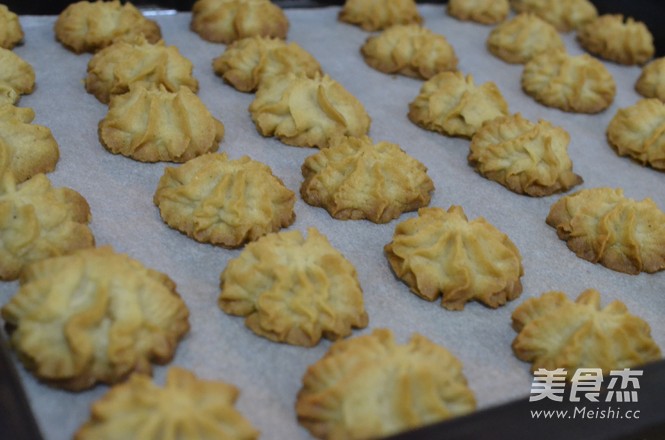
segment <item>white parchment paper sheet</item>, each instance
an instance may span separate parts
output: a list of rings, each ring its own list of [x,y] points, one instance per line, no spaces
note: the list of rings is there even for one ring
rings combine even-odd
[[[462,205],[470,218],[482,216],[510,236],[522,253],[525,272],[523,296],[496,311],[473,302],[460,312],[452,312],[418,298],[394,277],[383,254],[383,246],[390,241],[396,224],[416,214],[411,213],[383,226],[364,221],[335,221],[322,209],[310,207],[299,199],[296,205],[297,221],[289,229],[318,228],[357,267],[371,323],[361,334],[380,327],[390,327],[402,343],[414,332],[422,333],[458,356],[481,409],[529,394],[531,379],[529,365],[514,358],[510,346],[515,334],[511,327],[511,312],[524,300],[550,290],[562,290],[575,297],[589,286],[601,291],[604,304],[617,298],[626,303],[630,311],[648,321],[658,344],[665,349],[665,272],[635,276],[618,273],[577,258],[544,222],[550,206],[559,196],[536,199],[515,194],[475,173],[466,163],[469,141],[447,137],[415,127],[406,117],[409,103],[418,93],[423,81],[382,74],[366,66],[358,50],[369,34],[355,27],[337,22],[338,7],[308,10],[286,10],[291,23],[289,39],[298,43],[318,58],[325,71],[361,100],[373,120],[370,134],[374,139],[395,142],[427,166],[436,186],[430,206]],[[99,245],[107,244],[172,277],[191,312],[191,331],[179,347],[173,364],[187,367],[203,378],[228,381],[242,389],[238,407],[268,439],[310,438],[307,432],[297,424],[293,408],[302,375],[330,347],[328,341],[308,349],[268,342],[245,328],[242,318],[231,317],[218,310],[219,276],[228,261],[240,253],[196,242],[164,225],[151,198],[166,164],[145,164],[108,153],[97,140],[97,123],[106,113],[106,107],[84,91],[83,80],[90,54],[76,55],[62,48],[54,39],[52,27],[56,17],[20,17],[26,34],[25,43],[14,51],[34,66],[38,85],[33,95],[23,97],[19,105],[36,109],[36,123],[50,127],[61,148],[61,161],[50,177],[56,186],[70,186],[88,198],[93,214],[92,228]],[[491,27],[455,20],[445,15],[443,6],[420,5],[426,26],[448,38],[460,59],[459,70],[473,75],[477,83],[496,81],[512,110],[532,120],[543,118],[565,128],[571,135],[570,153],[576,172],[586,180],[582,188],[605,186],[623,188],[627,196],[639,199],[650,197],[665,209],[665,175],[616,155],[605,140],[605,127],[619,108],[634,104],[639,98],[633,87],[641,69],[605,63],[619,85],[613,106],[597,116],[570,114],[541,106],[520,90],[521,65],[508,65],[487,52],[484,44]],[[274,139],[259,136],[246,109],[254,96],[237,92],[212,73],[211,60],[223,52],[224,46],[205,42],[189,30],[189,13],[158,17],[166,44],[175,45],[195,64],[195,74],[200,82],[199,96],[227,128],[220,150],[235,158],[246,154],[269,165],[291,190],[299,193],[302,161],[316,150],[286,146]],[[19,365],[19,371],[42,430],[48,440],[68,439],[87,418],[90,403],[107,391],[105,385],[77,394],[52,389],[39,383]],[[0,303],[5,304],[18,287],[15,282],[0,285]],[[570,53],[583,53],[571,34],[564,37]],[[167,367],[155,367],[155,380],[161,384]]]

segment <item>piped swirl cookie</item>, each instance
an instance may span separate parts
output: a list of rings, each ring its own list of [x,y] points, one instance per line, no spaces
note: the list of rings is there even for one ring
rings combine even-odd
[[[567,32],[574,30],[596,18],[598,14],[596,8],[592,2],[588,0],[510,0],[511,5],[516,12],[531,12],[553,25],[561,32]]]
[[[69,255],[46,259],[29,265],[22,275],[20,291],[2,308],[2,316],[8,326],[11,344],[28,370],[50,385],[74,391],[90,388],[99,382],[110,384],[120,382],[134,372],[151,374],[152,363],[165,364],[173,357],[178,342],[189,329],[188,309],[175,290],[175,283],[166,275],[145,267],[139,262],[123,254],[115,253],[109,246],[80,250]]]
[[[469,163],[484,177],[497,182],[516,193],[537,197],[549,195],[556,192],[566,191],[582,182],[582,178],[572,171],[573,165],[567,153],[570,135],[563,129],[543,120],[534,123],[524,118],[519,113],[509,117],[500,117],[486,123],[473,136],[468,157]]]
[[[321,439],[342,439],[357,440],[383,437],[466,414],[475,410],[476,404],[474,396],[462,371],[462,363],[447,350],[419,334],[413,334],[407,343],[398,345],[389,329],[377,329],[370,334],[336,342],[320,360],[310,366],[302,379],[302,387],[297,396],[296,411],[299,423],[309,430],[314,437]]]
[[[204,439],[255,440],[260,435],[235,407],[240,391],[234,386],[225,382],[200,379],[191,372],[179,367],[172,367],[167,372],[165,382],[162,387],[155,384],[148,375],[134,374],[125,382],[114,386],[103,397],[92,404],[90,418],[75,433],[74,440],[106,440],[134,438],[139,432],[142,440],[159,440],[185,437]]]
[[[216,151],[224,134],[224,125],[212,115],[200,99],[188,87],[181,87],[175,92],[159,89],[148,90],[140,86],[131,86],[129,93],[113,96],[109,105],[108,113],[99,123],[99,137],[103,146],[112,153],[119,154],[144,162],[155,162],[160,161],[183,162],[206,153]]]
[[[398,24],[420,24],[423,20],[418,10],[415,0],[346,0],[338,15],[338,20],[344,22],[361,27],[364,31],[376,31],[385,29]]]
[[[504,20],[509,14],[510,8],[508,0],[449,0],[447,6],[447,13],[454,18],[465,21],[471,21],[483,24],[495,24]]]
[[[187,87],[194,92],[198,92],[198,82],[193,75],[193,64],[181,54],[176,46],[167,46],[161,41],[155,44],[149,42],[142,36],[138,36],[135,40],[118,42],[97,52],[88,63],[85,84],[86,91],[92,94],[101,102],[107,104],[112,96],[128,92],[130,85],[140,86],[146,88],[163,88],[174,93],[182,86]]]
[[[265,78],[292,73],[296,74],[301,73],[308,77],[312,78],[323,73],[320,64],[310,53],[294,42],[288,43],[281,39],[267,37],[255,36],[236,41],[227,47],[223,54],[213,60],[213,69],[215,73],[236,89],[243,92],[254,92]]]
[[[526,93],[545,106],[557,108],[566,112],[587,113],[598,113],[610,106],[614,99],[616,91],[616,84],[612,76],[602,62],[587,54],[573,56],[562,50],[554,50],[541,53],[533,57],[525,64],[521,79],[522,88]]]
[[[622,189],[595,188],[582,190],[562,198],[552,205],[546,220],[548,224],[556,229],[558,235],[577,256],[593,263],[599,263],[610,269],[628,274],[651,273],[665,269],[665,213],[649,198],[639,201],[624,197]]]
[[[262,84],[249,108],[252,118],[260,134],[264,136],[274,136],[284,143],[292,146],[325,148],[329,146],[333,140],[343,136],[361,136],[367,134],[370,127],[371,119],[360,101],[356,98],[339,83],[326,75],[309,78],[301,74],[289,74],[281,76],[269,78]]]
[[[289,21],[281,8],[269,0],[197,0],[194,4],[192,10],[192,19],[190,25],[191,29],[204,39],[211,42],[228,44],[239,39],[256,36],[273,37],[286,39],[289,27]]]
[[[221,292],[218,303],[221,309],[230,314],[245,317],[245,324],[255,333],[273,341],[309,347],[317,344],[322,337],[335,340],[351,335],[352,328],[365,328],[368,323],[368,316],[364,309],[362,290],[354,267],[341,253],[331,246],[326,237],[313,228],[309,228],[306,237],[299,231],[280,232],[266,235],[247,245],[238,257],[230,261],[221,275]]]
[[[38,174],[18,185],[11,172],[5,171],[0,180],[0,234],[2,238],[0,246],[0,280],[12,280],[18,278],[26,265],[33,262],[69,253],[79,249],[94,246],[94,237],[88,226],[91,216],[89,205],[83,196],[70,188],[53,188],[48,178],[43,174]]]
[[[550,24],[531,13],[521,13],[513,18],[500,24],[493,29],[488,36],[486,44],[489,51],[496,56],[509,63],[524,64],[537,54],[548,51],[565,49],[564,43],[556,29]]]
[[[647,98],[657,98],[665,102],[665,57],[661,57],[656,59],[644,66],[635,86],[636,91],[641,95]]]
[[[21,95],[33,93],[35,85],[35,73],[33,67],[27,62],[10,50],[6,49],[0,47],[0,105],[7,104],[13,104],[17,102]]]
[[[212,153],[197,157],[176,168],[167,167],[159,182],[154,199],[164,221],[171,227],[200,242],[205,242],[230,248],[238,247],[248,242],[292,224],[296,218],[293,209],[295,202],[295,194],[283,185],[282,181],[274,175],[268,166],[244,156],[236,160],[230,160],[225,153]]]
[[[119,0],[90,2],[85,0],[68,5],[57,18],[54,28],[56,38],[63,46],[77,54],[85,52],[95,52],[120,40],[132,40],[141,34],[150,42],[155,43],[161,39],[161,31],[157,23],[144,17],[140,11],[131,3],[122,4]]]
[[[7,8],[8,7],[0,3],[0,48],[11,49],[22,42],[24,35],[18,16]]]
[[[610,144],[620,156],[629,156],[643,165],[648,165],[658,170],[665,171],[665,103],[657,99],[643,99],[631,106],[619,109],[607,127],[607,137]]]
[[[35,114],[33,110],[29,108],[16,107],[10,104],[0,105],[0,170],[9,170],[13,175],[16,181],[20,183],[37,174],[50,172],[54,170],[59,159],[59,147],[49,128],[36,124],[32,124]]]
[[[376,223],[385,223],[400,216],[403,212],[412,211],[429,204],[434,185],[427,173],[427,167],[403,151],[398,145],[384,141],[376,143],[366,136],[361,138],[344,138],[334,145],[307,158],[302,166],[302,171],[304,179],[300,191],[303,200],[310,205],[324,207],[332,217],[343,220],[352,219],[367,219]]]
[[[418,96],[409,105],[408,118],[418,126],[450,136],[472,137],[482,124],[497,117],[509,115],[508,105],[494,82],[487,82],[477,86],[470,74],[465,76],[460,72],[442,72],[425,82],[421,88]]]
[[[390,74],[398,74],[417,78],[428,79],[440,72],[456,69],[458,61],[453,48],[443,35],[437,34],[428,29],[416,24],[394,25],[377,35],[369,37],[361,48],[361,53],[366,63],[371,67],[379,71]]]
[[[513,327],[518,334],[511,345],[517,358],[532,364],[532,371],[543,369],[552,371],[561,368],[566,369],[568,380],[578,368],[599,368],[607,375],[610,371],[636,367],[661,358],[661,352],[651,335],[650,327],[647,322],[629,312],[625,304],[615,300],[601,309],[600,294],[596,289],[587,289],[573,302],[565,293],[557,291],[546,292],[539,297],[526,299],[512,314]]]
[[[626,65],[643,64],[653,57],[655,50],[652,36],[645,24],[630,17],[625,18],[619,14],[614,15],[608,14],[598,17],[581,27],[577,33],[577,39],[583,48],[593,54],[605,59]]]
[[[496,308],[518,297],[522,290],[520,279],[523,274],[520,252],[508,237],[481,217],[469,221],[460,206],[452,206],[446,211],[441,208],[420,208],[418,216],[398,224],[394,231],[393,240],[384,247],[385,254],[395,274],[406,283],[414,294],[433,302],[441,295],[441,305],[450,310],[462,310],[467,302],[477,300],[490,307]]]

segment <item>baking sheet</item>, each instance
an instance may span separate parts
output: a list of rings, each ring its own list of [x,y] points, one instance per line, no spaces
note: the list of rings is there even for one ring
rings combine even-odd
[[[544,222],[550,206],[560,195],[537,199],[519,196],[477,174],[466,164],[469,140],[446,137],[417,127],[406,118],[409,103],[418,93],[423,81],[386,75],[368,68],[358,51],[369,33],[336,21],[338,7],[308,10],[286,9],[291,25],[289,38],[314,54],[329,75],[341,83],[363,103],[372,118],[371,138],[394,142],[426,165],[436,187],[430,206],[462,205],[470,219],[481,215],[509,236],[521,251],[525,271],[522,297],[496,310],[471,302],[460,312],[449,311],[415,296],[393,275],[382,252],[397,223],[415,215],[411,212],[383,226],[364,221],[334,221],[325,210],[308,206],[299,197],[295,207],[297,218],[289,230],[316,227],[356,266],[364,293],[370,326],[356,335],[381,327],[391,328],[402,343],[414,332],[420,332],[458,356],[481,409],[529,395],[531,380],[529,365],[514,358],[510,346],[515,334],[511,327],[510,313],[527,298],[555,289],[576,296],[590,286],[601,291],[604,305],[617,298],[650,324],[656,342],[665,349],[665,272],[630,276],[578,259]],[[188,367],[202,378],[228,381],[242,389],[238,407],[267,439],[307,439],[310,435],[297,424],[293,408],[303,372],[323,355],[331,343],[324,341],[312,349],[272,343],[246,329],[242,318],[228,316],[216,307],[221,270],[240,253],[196,242],[164,225],[151,198],[166,164],[145,164],[108,153],[98,142],[97,125],[108,109],[85,91],[82,83],[90,55],[76,55],[63,49],[54,39],[52,27],[56,17],[20,17],[26,34],[25,43],[14,51],[34,66],[38,84],[34,94],[21,98],[20,105],[36,111],[35,123],[50,127],[61,148],[61,161],[50,177],[56,186],[71,186],[87,198],[94,216],[91,226],[99,245],[107,244],[174,278],[191,314],[191,331],[181,343],[172,364]],[[604,186],[623,188],[627,196],[639,199],[650,197],[665,209],[665,175],[616,155],[605,140],[605,128],[617,109],[633,104],[640,98],[632,88],[641,69],[605,63],[618,84],[614,105],[600,115],[572,115],[537,104],[520,90],[521,65],[509,65],[487,53],[484,43],[491,27],[451,19],[440,5],[418,5],[427,27],[446,36],[458,55],[460,71],[473,74],[476,82],[495,81],[511,108],[531,120],[546,119],[566,129],[572,135],[569,150],[576,171],[586,182],[576,189]],[[166,44],[175,45],[194,63],[202,100],[227,129],[220,148],[235,159],[245,154],[268,165],[297,194],[302,180],[300,165],[315,150],[287,146],[257,133],[247,109],[254,95],[237,92],[212,73],[211,60],[223,52],[224,46],[203,41],[189,30],[189,13],[152,17],[160,23]],[[19,372],[45,439],[67,439],[89,417],[89,404],[107,392],[105,385],[77,394],[42,386],[19,365]],[[17,288],[17,283],[0,284],[0,303],[5,304]],[[571,54],[582,53],[572,34],[563,36]],[[167,366],[155,366],[155,381],[162,383]]]

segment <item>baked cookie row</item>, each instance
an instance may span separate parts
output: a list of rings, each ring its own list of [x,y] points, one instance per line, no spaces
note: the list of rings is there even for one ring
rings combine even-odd
[[[224,433],[232,438],[257,438],[258,433],[234,407],[239,391],[232,385],[215,381],[202,381],[177,366],[169,370],[164,388],[155,387],[150,380],[150,362],[162,363],[172,357],[175,346],[189,328],[187,311],[168,277],[106,247],[82,251],[33,264],[22,281],[21,290],[1,309],[16,348],[40,378],[53,385],[75,390],[88,387],[99,381],[117,383],[130,373],[129,379],[117,385],[92,406],[91,417],[79,430],[74,438],[116,438],[139,429],[145,438],[159,438],[169,432]],[[477,406],[459,360],[445,348],[416,333],[406,344],[398,344],[388,329],[375,329],[372,333],[336,342],[321,359],[306,370],[294,408],[299,422],[318,438],[366,438],[387,435],[472,412]],[[661,358],[660,348],[653,342],[648,324],[616,301],[601,309],[599,292],[589,288],[573,302],[563,292],[548,292],[523,302],[512,314],[513,327],[518,334],[511,345],[517,358],[532,363],[532,370],[565,368],[570,373],[577,368],[594,366],[604,372],[633,367]],[[41,327],[49,327],[48,339],[35,340],[34,333]],[[90,331],[109,318],[114,324],[105,331]],[[244,294],[225,304],[244,307]],[[108,344],[108,358],[93,348],[99,344]],[[326,251],[316,247],[309,250],[322,256]],[[160,421],[159,428],[147,420]],[[592,353],[586,349],[591,343],[595,348]],[[357,411],[344,410],[351,404]],[[73,325],[84,321],[87,326]]]

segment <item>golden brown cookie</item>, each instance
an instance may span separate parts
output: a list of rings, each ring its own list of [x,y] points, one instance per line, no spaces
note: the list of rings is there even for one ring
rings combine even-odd
[[[266,79],[257,92],[254,101],[249,105],[249,110],[259,132],[262,136],[274,136],[284,143],[292,146],[327,148],[333,140],[345,136],[361,136],[368,133],[371,121],[362,103],[342,86],[327,75],[309,78],[301,74],[288,74]]]
[[[88,62],[85,89],[103,103],[107,104],[112,96],[129,92],[129,85],[137,85],[147,88],[157,88],[164,87],[167,91],[176,92],[181,85],[187,87],[194,92],[198,92],[198,82],[193,75],[193,64],[181,54],[176,46],[167,46],[161,41],[155,44],[146,41],[142,35],[131,41],[123,41],[117,42],[97,52]]]
[[[635,85],[635,88],[638,93],[647,98],[657,98],[665,102],[665,56],[652,61],[642,68],[642,72]]]
[[[355,268],[341,253],[331,246],[326,237],[313,228],[309,228],[306,237],[299,231],[280,232],[269,234],[246,246],[239,256],[231,260],[221,275],[221,293],[218,303],[221,309],[230,314],[246,317],[245,324],[255,333],[273,341],[309,347],[317,344],[322,337],[335,340],[349,336],[354,328],[365,328],[368,323],[368,316],[364,309],[362,291]]]
[[[569,380],[578,368],[600,368],[606,375],[612,370],[618,370],[635,367],[661,358],[661,352],[652,337],[648,323],[636,316],[629,313],[625,304],[619,301],[613,301],[602,309],[600,305],[600,293],[594,289],[587,289],[574,301],[570,300],[565,293],[557,291],[546,292],[539,297],[526,299],[512,314],[513,328],[519,333],[512,344],[513,351],[519,359],[532,363],[532,371],[543,369],[551,371],[560,368],[566,369]]]
[[[0,170],[10,170],[16,181],[20,183],[37,174],[50,172],[54,170],[59,159],[59,147],[49,128],[32,123],[35,116],[33,109],[16,107],[10,104],[0,105]]]
[[[607,130],[607,137],[610,144],[620,156],[629,156],[644,166],[648,165],[658,170],[665,171],[665,119],[665,103],[655,98],[650,99],[643,99],[631,106],[619,109],[609,124]]]
[[[297,396],[296,409],[298,420],[315,438],[357,440],[383,437],[473,412],[476,406],[475,398],[462,371],[462,363],[447,350],[419,334],[413,334],[407,344],[397,344],[389,329],[376,329],[370,334],[336,342],[320,360],[310,366],[302,380],[303,385]]]
[[[490,33],[487,39],[487,48],[492,54],[509,63],[520,64],[526,63],[534,56],[540,53],[554,50],[565,49],[564,43],[556,29],[550,24],[531,13],[521,13],[515,17],[496,26]]]
[[[556,228],[557,234],[577,256],[593,263],[599,263],[613,270],[630,274],[651,273],[665,269],[665,213],[649,198],[639,201],[624,197],[622,189],[595,188],[582,190],[562,198],[552,205],[546,220],[549,225]]]
[[[534,123],[523,118],[519,113],[508,117],[500,117],[486,123],[476,132],[472,139],[468,161],[481,175],[497,182],[514,192],[536,197],[546,196],[557,192],[566,191],[582,182],[582,178],[572,171],[573,165],[567,153],[570,135],[563,129],[543,120]]]
[[[22,42],[24,35],[18,16],[7,8],[8,7],[0,3],[0,48],[11,49]]]
[[[194,439],[204,439],[255,440],[260,435],[235,407],[235,403],[239,395],[239,390],[234,386],[224,382],[200,379],[191,372],[179,367],[172,367],[167,371],[164,387],[158,387],[149,376],[142,374],[134,374],[125,382],[114,386],[101,398],[92,404],[90,419],[74,434],[74,440],[111,440],[136,438],[139,432],[141,440],[158,440],[183,438]]]
[[[94,238],[87,224],[91,221],[90,209],[85,198],[70,188],[54,188],[45,174],[38,174],[22,183],[16,184],[13,176],[10,171],[5,171],[0,180],[0,234],[2,238],[0,249],[0,280],[12,280],[18,278],[26,265],[33,262],[69,253],[79,249],[94,246]]]
[[[447,6],[447,14],[462,21],[471,21],[483,24],[495,24],[505,20],[509,13],[510,9],[509,0],[449,0]]]
[[[148,90],[140,86],[130,86],[130,91],[122,95],[116,95],[112,97],[107,115],[99,123],[99,137],[103,146],[114,154],[120,154],[144,162],[155,162],[160,161],[183,162],[203,154],[216,151],[224,134],[224,125],[213,117],[201,100],[187,87],[181,87],[175,92],[159,89]]]
[[[295,194],[283,185],[282,181],[274,175],[268,166],[244,156],[236,160],[229,160],[226,153],[197,156],[177,168],[167,167],[159,182],[154,198],[163,219],[169,226],[200,242],[207,242],[229,248],[239,247],[249,241],[253,241],[266,234],[291,225],[295,219],[293,208],[295,201]]]
[[[412,211],[429,204],[434,185],[427,173],[427,168],[420,162],[403,151],[398,145],[383,141],[375,144],[369,137],[358,138],[351,137],[342,139],[338,143],[307,158],[302,166],[302,171],[304,179],[300,191],[303,200],[310,205],[323,207],[335,218],[344,220],[351,219],[367,219],[376,223],[386,223],[400,216],[403,212]]]
[[[628,17],[624,20],[624,16],[619,14],[614,15],[606,14],[596,18],[578,29],[577,38],[582,47],[591,53],[605,59],[626,65],[643,64],[652,58],[655,52],[653,37],[644,23]]]
[[[433,302],[441,295],[441,305],[450,310],[462,310],[467,302],[477,300],[494,309],[518,297],[523,289],[519,278],[523,275],[520,252],[508,237],[481,217],[469,222],[461,206],[452,206],[446,211],[441,208],[420,208],[417,216],[397,225],[391,242],[384,247],[385,254],[395,274],[409,286],[414,294]]]
[[[456,69],[458,60],[453,49],[444,36],[435,33],[417,24],[394,25],[377,35],[369,37],[361,48],[361,52],[366,63],[371,67],[382,72],[392,74],[398,74],[417,78],[428,79],[440,72]]]
[[[423,20],[418,10],[415,0],[346,0],[338,15],[338,20],[344,22],[361,27],[364,31],[375,31],[382,30],[397,24],[420,24]]]
[[[6,49],[0,47],[0,105],[7,104],[13,104],[17,102],[21,95],[33,93],[35,85],[35,74],[32,66],[10,50]]]
[[[531,12],[553,25],[561,32],[568,32],[576,29],[597,17],[598,13],[593,3],[588,0],[510,0],[511,5],[516,12]]]
[[[562,50],[553,50],[538,54],[527,62],[522,73],[521,82],[523,90],[541,104],[568,112],[587,113],[598,113],[610,106],[613,101],[616,91],[616,85],[612,76],[602,62],[586,54],[573,56]]]
[[[296,43],[286,43],[283,39],[257,36],[242,39],[234,42],[228,46],[223,54],[213,60],[213,71],[240,92],[254,92],[265,78],[291,73],[301,73],[310,78],[322,73],[320,63],[309,53]]]
[[[421,88],[418,96],[410,103],[408,117],[414,123],[426,129],[452,136],[472,137],[484,122],[500,116],[507,116],[509,112],[508,106],[495,83],[489,81],[476,87],[471,74],[465,76],[460,72],[442,72],[425,82]]]
[[[228,44],[239,39],[255,36],[273,37],[286,39],[289,27],[289,21],[281,8],[269,0],[197,0],[193,6],[190,27],[195,32],[203,39],[211,42]]]
[[[151,363],[166,364],[173,356],[178,342],[189,329],[188,309],[175,290],[175,283],[166,275],[145,267],[139,262],[123,254],[115,253],[109,246],[79,250],[69,255],[50,258],[32,264],[22,273],[20,290],[2,309],[2,316],[8,325],[11,343],[26,367],[40,379],[53,386],[76,391],[91,387],[100,382],[110,384],[120,382],[134,372],[151,374]]]
[[[119,40],[133,40],[139,35],[143,35],[150,42],[155,43],[161,39],[161,31],[157,23],[144,17],[140,11],[131,3],[121,4],[120,0],[88,2],[84,0],[69,5],[57,18],[54,28],[56,38],[63,46],[77,54],[85,52],[95,52]]]

